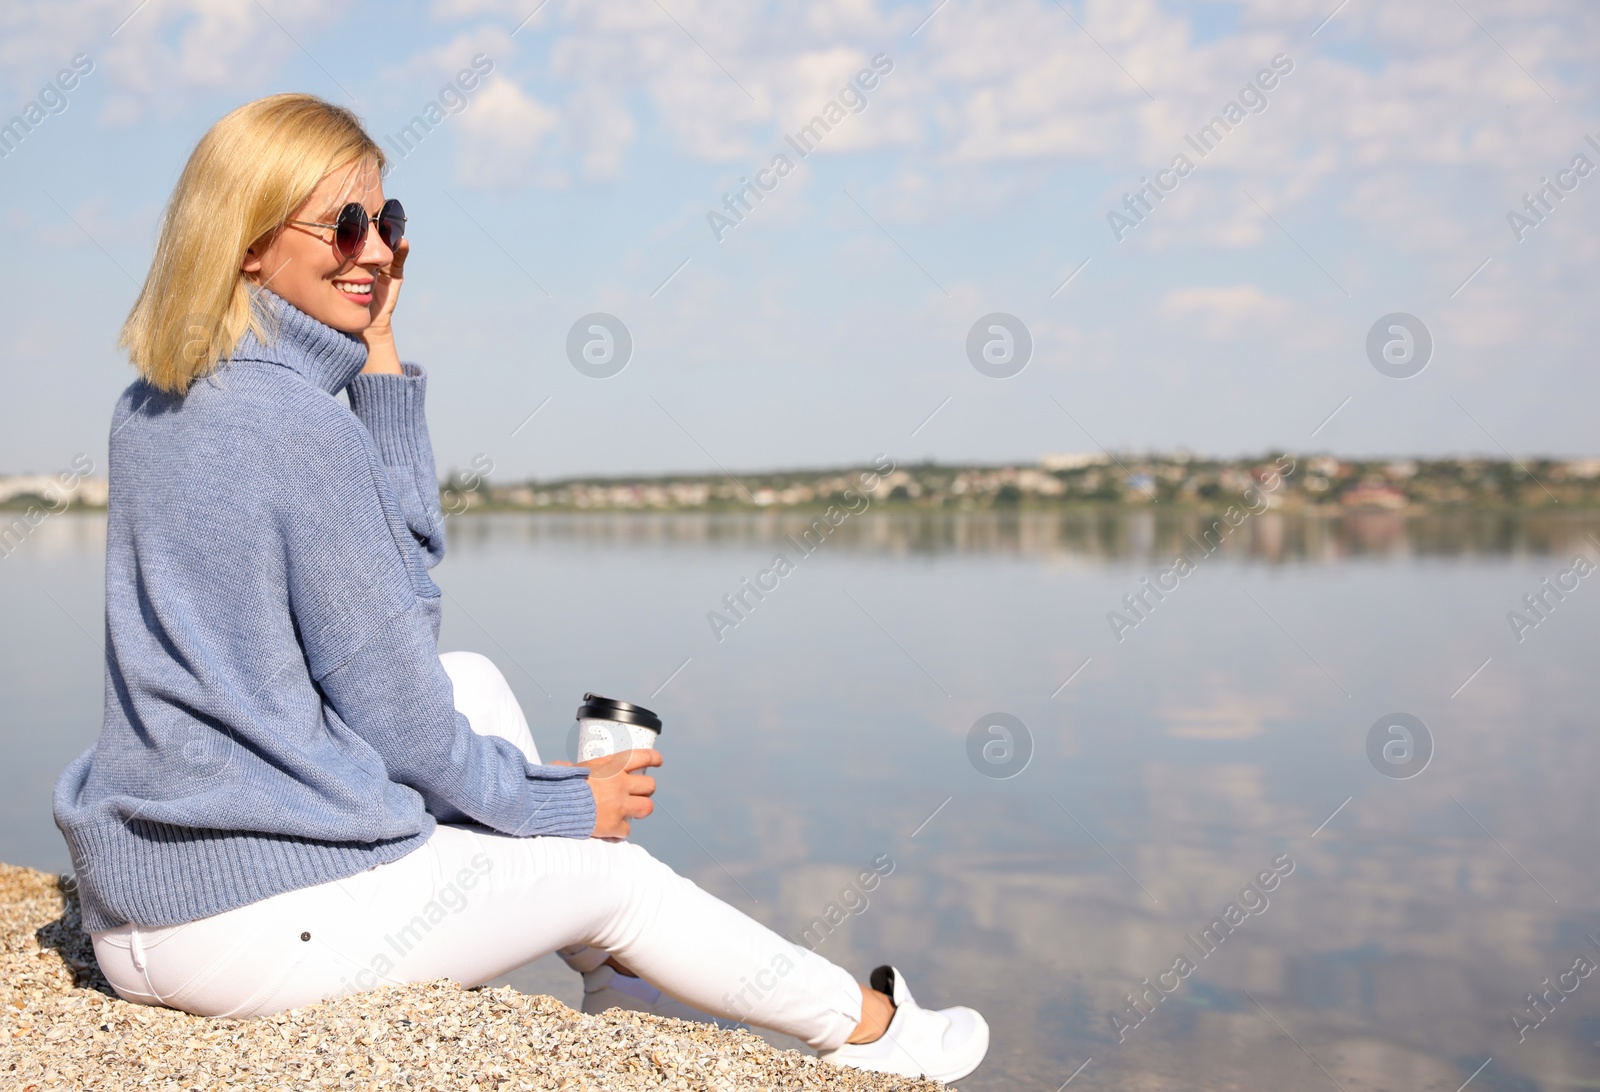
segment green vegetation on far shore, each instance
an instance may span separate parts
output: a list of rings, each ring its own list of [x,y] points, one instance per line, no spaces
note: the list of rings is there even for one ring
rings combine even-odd
[[[503,483],[481,474],[453,474],[441,484],[444,511],[743,511],[861,506],[863,496],[874,506],[922,510],[965,511],[1163,504],[1209,508],[1266,503],[1279,510],[1405,509],[1447,507],[1535,508],[1600,506],[1600,459],[1555,460],[1423,459],[1341,459],[1328,455],[1300,456],[1275,454],[1259,459],[1224,460],[1176,455],[1129,456],[1092,455],[1048,456],[1033,464],[960,466],[931,463],[898,466],[880,477],[872,467],[730,474],[605,477]],[[862,485],[876,477],[875,489]]]
[[[1422,459],[1341,459],[1333,456],[1274,453],[1259,459],[1228,460],[1181,455],[1056,455],[1031,463],[986,466],[927,463],[897,465],[884,456],[871,466],[808,470],[574,478],[544,481],[503,482],[488,472],[452,473],[441,482],[441,505],[447,514],[477,511],[729,511],[794,510],[874,507],[954,512],[1091,506],[1134,508],[1154,504],[1217,510],[1239,504],[1291,511],[1390,510],[1453,508],[1526,509],[1600,507],[1600,458],[1503,460],[1472,458]],[[42,513],[104,508],[107,492],[104,478],[74,478],[69,485],[44,476],[0,477],[0,510]]]

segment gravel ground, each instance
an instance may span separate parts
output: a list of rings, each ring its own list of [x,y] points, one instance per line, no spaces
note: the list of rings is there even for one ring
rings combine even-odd
[[[70,892],[57,876],[0,863],[0,1087],[23,1092],[69,1089],[118,1090],[313,1089],[519,1090],[524,1089],[808,1089],[937,1091],[943,1084],[848,1070],[793,1051],[777,1051],[752,1034],[614,1009],[598,1017],[580,1014],[550,997],[524,995],[508,987],[464,990],[449,980],[374,991],[255,1020],[213,1019],[127,1003],[114,996],[99,971]]]

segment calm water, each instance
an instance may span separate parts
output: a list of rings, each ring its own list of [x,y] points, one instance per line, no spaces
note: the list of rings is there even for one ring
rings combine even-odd
[[[1585,577],[1540,619],[1520,604],[1582,556],[1600,558],[1600,519],[1473,516],[1406,522],[1388,515],[1329,522],[1255,516],[1138,620],[1121,602],[1167,568],[1200,527],[1180,516],[857,517],[806,558],[780,537],[805,521],[775,517],[463,517],[452,520],[444,647],[482,650],[505,669],[547,754],[563,753],[574,707],[584,689],[640,700],[665,716],[659,810],[635,838],[710,890],[792,937],[836,903],[856,907],[817,949],[860,975],[882,960],[898,963],[925,1003],[969,1002],[990,1018],[995,1046],[967,1088],[1072,1088],[1420,1089],[1497,1088],[1600,1088],[1600,976],[1558,978],[1583,954],[1600,965],[1595,843],[1600,575]],[[0,858],[52,869],[67,865],[47,804],[56,771],[95,736],[100,713],[102,521],[57,516],[0,566],[0,682],[10,760],[0,768]],[[719,642],[705,618],[782,549],[795,565]],[[575,977],[543,960],[512,979],[576,1002]],[[1431,761],[1407,780],[1427,741],[1388,734],[1397,712],[1419,719],[1432,743]],[[846,885],[886,855],[895,868],[862,903]],[[1233,903],[1238,924],[1220,945],[1200,935]],[[1010,743],[984,731],[995,713],[1017,718]],[[1243,889],[1278,862],[1265,899]],[[1542,1024],[1527,1006],[1553,984]],[[1127,1000],[1150,984],[1144,1018]],[[1116,609],[1127,619],[1118,642],[1106,614]],[[1514,632],[1506,613],[1520,608],[1531,623]]]

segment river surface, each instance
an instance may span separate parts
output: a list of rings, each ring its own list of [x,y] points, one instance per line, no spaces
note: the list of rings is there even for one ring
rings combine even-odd
[[[484,651],[506,671],[546,756],[565,755],[575,707],[586,689],[654,707],[666,721],[657,815],[637,826],[634,839],[711,891],[857,973],[893,961],[925,1004],[967,1003],[985,1012],[995,1035],[988,1061],[962,1088],[1317,1089],[1600,1088],[1600,976],[1571,970],[1600,964],[1597,698],[1600,694],[1600,519],[1579,515],[1252,517],[1213,550],[1198,516],[1141,513],[852,517],[807,554],[792,541],[810,522],[805,516],[456,516],[439,582],[446,592],[443,647]],[[47,806],[53,776],[97,734],[101,705],[103,518],[52,516],[0,564],[0,687],[8,761],[0,765],[0,859],[55,870],[69,864]],[[507,979],[578,1003],[577,979],[549,958]],[[851,887],[870,869],[887,872],[865,893]]]

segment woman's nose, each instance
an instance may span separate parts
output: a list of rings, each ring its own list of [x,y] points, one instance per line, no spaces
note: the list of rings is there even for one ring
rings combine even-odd
[[[362,250],[357,260],[358,264],[366,266],[381,266],[389,264],[393,259],[393,252],[383,241],[375,224],[370,227]]]

